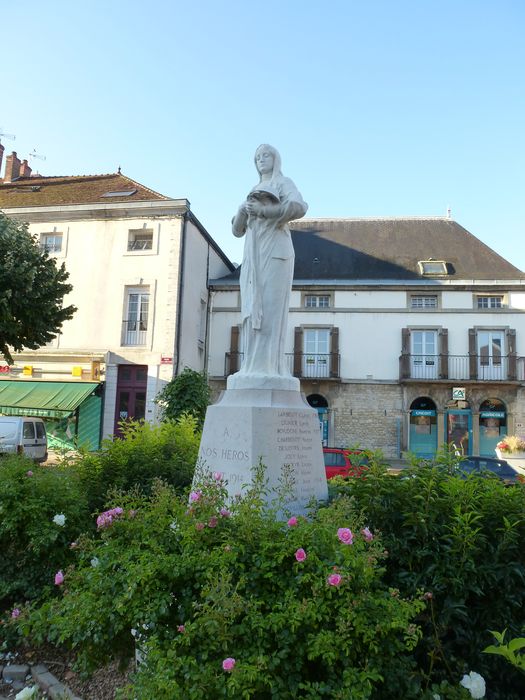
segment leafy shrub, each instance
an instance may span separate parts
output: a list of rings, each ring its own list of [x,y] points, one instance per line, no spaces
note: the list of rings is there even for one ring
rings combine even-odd
[[[383,533],[383,541],[388,552],[386,581],[407,597],[422,589],[428,593],[429,611],[419,618],[424,637],[416,651],[417,662],[430,680],[438,682],[444,677],[451,681],[466,670],[473,669],[485,676],[492,698],[525,698],[525,686],[513,669],[503,675],[495,659],[483,655],[482,650],[490,640],[489,630],[506,627],[512,636],[519,636],[525,624],[525,489],[522,485],[507,487],[496,479],[472,476],[465,480],[454,475],[455,458],[444,452],[436,463],[423,463],[397,477],[390,476],[383,468],[372,465],[365,479],[332,482],[332,490],[354,497],[357,507],[366,513],[370,525]]]
[[[155,402],[161,406],[165,420],[175,420],[186,414],[193,415],[200,428],[203,425],[207,408],[210,401],[210,390],[205,373],[196,371],[185,366],[183,372],[169,382],[156,397]]]
[[[200,435],[195,417],[184,415],[174,421],[167,421],[158,425],[142,422],[128,421],[122,425],[123,439],[104,440],[102,452],[96,453],[84,453],[68,462],[80,476],[88,496],[91,511],[101,510],[106,500],[108,489],[128,490],[138,486],[147,493],[155,479],[161,478],[179,490],[188,487],[191,483],[198,454]]]
[[[410,652],[419,639],[419,628],[411,620],[426,604],[402,596],[382,583],[384,552],[380,538],[369,532],[350,499],[344,498],[305,517],[278,520],[275,511],[264,508],[264,490],[260,473],[251,492],[226,510],[226,492],[220,481],[209,478],[187,500],[176,496],[172,488],[158,481],[149,497],[137,493],[116,495],[111,504],[123,510],[96,538],[81,542],[78,565],[66,571],[63,599],[49,601],[21,624],[32,639],[64,643],[77,649],[86,667],[98,665],[111,654],[132,654],[132,629],[146,657],[137,674],[129,697],[204,698],[372,698],[422,698],[418,680],[411,675],[412,663]]]
[[[73,560],[73,553],[70,549],[70,543],[76,540],[81,532],[90,527],[90,519],[86,500],[77,476],[64,468],[35,466],[33,462],[22,457],[13,456],[0,459],[0,610],[16,605],[22,606],[25,601],[34,599],[53,586],[54,574]]]

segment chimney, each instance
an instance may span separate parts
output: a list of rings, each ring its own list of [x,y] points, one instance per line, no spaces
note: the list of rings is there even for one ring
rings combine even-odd
[[[5,150],[4,146],[0,143],[0,183],[2,180],[1,175],[2,165],[4,150]]]
[[[32,170],[28,163],[27,159],[24,159],[21,164],[20,169],[20,177],[31,177]]]
[[[20,174],[20,169],[21,163],[17,156],[16,152],[12,152],[12,154],[6,157],[6,166],[4,178],[5,183],[11,182],[17,178]]]

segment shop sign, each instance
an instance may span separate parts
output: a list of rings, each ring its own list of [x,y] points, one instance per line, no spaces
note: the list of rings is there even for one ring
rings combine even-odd
[[[173,364],[173,357],[167,356],[161,356],[161,359],[160,364],[162,365]]]
[[[454,387],[452,390],[452,399],[455,400],[465,400],[466,396],[466,389],[464,388],[458,387]]]
[[[5,374],[9,374],[10,370],[10,366],[8,365],[3,365],[5,366],[0,366],[0,373]]]
[[[480,417],[483,418],[505,418],[505,412],[503,411],[484,411],[480,413]]]
[[[434,416],[436,415],[436,411],[432,410],[412,410],[411,413],[414,416]]]

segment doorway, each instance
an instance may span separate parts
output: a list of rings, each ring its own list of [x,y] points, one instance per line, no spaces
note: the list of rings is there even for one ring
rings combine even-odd
[[[147,374],[148,367],[140,365],[119,365],[118,370],[117,389],[114,426],[114,434],[118,437],[122,437],[121,423],[129,420],[133,420],[137,421],[144,420],[146,408]]]

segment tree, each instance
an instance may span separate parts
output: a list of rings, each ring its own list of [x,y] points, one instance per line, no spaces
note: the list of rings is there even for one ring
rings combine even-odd
[[[181,374],[171,380],[157,396],[155,401],[163,408],[163,419],[176,419],[184,413],[190,413],[196,418],[200,427],[203,425],[207,407],[210,400],[210,391],[205,373],[196,371],[186,367]]]
[[[14,364],[10,348],[16,352],[26,348],[35,349],[51,341],[61,329],[63,322],[71,318],[76,310],[74,306],[63,307],[63,297],[73,289],[66,281],[69,276],[63,263],[58,267],[55,260],[50,258],[47,252],[40,250],[35,236],[29,233],[27,224],[14,221],[0,212],[0,352],[9,364]]]

